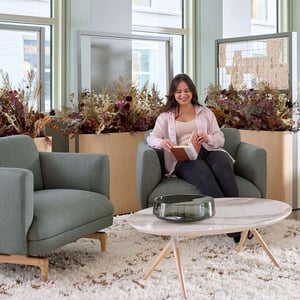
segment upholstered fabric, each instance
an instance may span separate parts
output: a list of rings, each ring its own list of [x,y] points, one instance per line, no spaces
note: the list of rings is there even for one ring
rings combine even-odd
[[[16,135],[18,136],[1,137],[0,158],[0,167],[22,168],[29,170],[33,173],[34,179],[34,190],[43,189],[43,183],[41,173],[40,163],[39,158],[39,154],[35,144],[30,137],[23,135]]]
[[[200,193],[195,187],[186,182],[177,178],[165,176],[163,156],[163,151],[151,148],[144,142],[140,142],[137,147],[136,170],[136,183],[137,193],[141,208],[152,206],[155,197],[170,194],[177,194]],[[234,169],[238,186],[240,197],[266,197],[267,168],[266,165],[266,151],[259,147],[241,141],[240,133],[237,129],[231,128],[222,128],[225,138],[225,142],[224,147],[235,160]],[[145,133],[145,140],[149,132],[149,131]]]
[[[10,254],[40,256],[68,243],[112,225],[113,219],[113,206],[109,198],[109,159],[107,155],[103,154],[55,153],[38,152],[34,142],[29,136],[21,136],[4,137],[0,138],[0,254]]]

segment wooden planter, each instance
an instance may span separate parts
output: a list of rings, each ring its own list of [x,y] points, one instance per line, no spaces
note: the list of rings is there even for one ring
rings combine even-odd
[[[136,151],[138,142],[143,141],[144,139],[144,132],[128,133],[118,133],[102,134],[98,135],[94,134],[82,134],[74,139],[70,139],[69,143],[70,147],[70,152],[91,153],[103,153],[109,155],[110,163],[110,197],[114,207],[114,215],[120,214],[129,213],[140,209],[136,193]]]
[[[267,197],[271,199],[280,200],[286,202],[292,206],[293,208],[300,207],[300,197],[299,186],[300,158],[298,149],[300,149],[300,141],[299,132],[281,131],[282,132],[268,131],[240,130],[242,141],[257,145],[263,148],[267,151]]]

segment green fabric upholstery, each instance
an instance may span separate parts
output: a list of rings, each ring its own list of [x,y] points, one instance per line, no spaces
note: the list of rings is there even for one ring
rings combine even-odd
[[[68,232],[81,227],[81,237],[95,231],[86,231],[84,230],[86,222],[93,223],[100,219],[105,218],[111,219],[113,211],[112,206],[108,198],[101,194],[93,192],[81,190],[61,189],[50,189],[48,190],[42,190],[34,192],[34,218],[30,229],[28,233],[28,245],[30,253],[37,255],[54,250],[59,246],[55,243],[52,243],[46,247],[43,246],[44,243],[33,243],[36,241],[41,241],[55,238],[60,235],[65,235],[65,238],[68,238]],[[59,210],[58,207],[64,208]]]
[[[1,230],[0,235],[0,253],[17,254],[23,254],[27,253],[27,234],[33,219],[33,193],[34,195],[33,186],[33,175],[31,171],[23,169],[14,168],[0,167],[0,226]],[[0,142],[0,153],[2,149]]]
[[[164,176],[164,170],[163,151],[151,148],[144,142],[140,142],[137,148],[136,171],[136,183],[137,195],[142,209],[153,205],[154,198],[158,196],[172,194],[179,194],[200,193],[195,187],[177,178]],[[235,160],[234,169],[239,190],[239,197],[256,197],[254,198],[266,197],[267,172],[266,159],[266,151],[260,147],[246,143],[241,141],[239,130],[232,128],[222,128],[225,138],[225,142],[224,147]],[[145,139],[150,132],[145,132]]]
[[[113,205],[109,199],[110,169],[108,156],[104,154],[54,153],[38,152],[34,142],[31,137],[19,135],[20,136],[0,137],[0,254],[11,254],[37,256],[43,255],[61,246],[112,225],[113,219]]]
[[[32,139],[27,136],[20,135],[20,136],[1,137],[0,160],[0,167],[19,168],[26,169],[32,171],[34,178],[34,190],[43,189],[43,183],[42,178],[39,158],[39,154],[35,144]]]

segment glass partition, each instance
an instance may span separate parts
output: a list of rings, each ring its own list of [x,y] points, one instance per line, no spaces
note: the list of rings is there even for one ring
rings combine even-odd
[[[172,40],[168,37],[163,37],[136,35],[119,35],[104,33],[78,31],[77,38],[77,62],[78,66],[77,71],[77,95],[83,89],[93,90],[99,92],[104,88],[110,88],[114,82],[121,77],[127,81],[131,81],[141,87],[146,82],[157,85],[162,97],[167,93],[169,82],[173,75],[172,68]]]

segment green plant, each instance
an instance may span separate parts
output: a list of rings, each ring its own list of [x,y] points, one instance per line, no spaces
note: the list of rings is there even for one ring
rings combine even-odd
[[[119,80],[114,82],[111,92],[104,88],[101,93],[96,93],[95,91],[83,90],[78,101],[78,111],[74,111],[68,114],[63,119],[63,123],[67,126],[64,130],[65,134],[73,136],[82,133],[94,133],[98,134],[103,133],[144,131],[153,128],[156,118],[160,112],[163,103],[156,86],[152,84],[151,88],[147,82],[139,89],[136,85],[130,82],[126,82],[121,76]],[[71,95],[71,102],[74,103],[75,101],[74,95]]]
[[[295,127],[299,129],[299,124],[295,124],[293,117],[293,110],[296,106],[296,103],[292,103],[290,95],[272,87],[267,82],[263,82],[258,85],[256,89],[238,90],[235,89],[230,85],[228,89],[221,89],[217,86],[212,84],[207,89],[206,105],[213,111],[219,123],[220,127],[230,127],[242,129],[263,130],[279,131],[288,130],[294,130]]]

